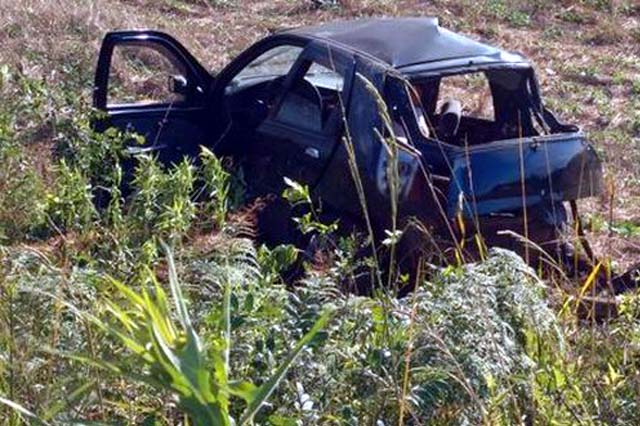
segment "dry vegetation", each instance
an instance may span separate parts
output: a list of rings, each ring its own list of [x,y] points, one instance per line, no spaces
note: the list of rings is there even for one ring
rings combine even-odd
[[[353,267],[353,240],[341,240],[334,254],[335,263],[309,272],[295,293],[285,292],[280,274],[295,258],[291,247],[257,248],[239,236],[249,234],[242,211],[229,214],[233,190],[220,162],[204,154],[202,169],[185,164],[163,173],[150,158],[137,173],[139,192],[156,198],[133,197],[130,209],[111,205],[104,217],[97,217],[86,188],[88,174],[102,173],[106,184],[113,184],[119,135],[95,136],[87,126],[94,67],[102,36],[111,29],[159,28],[177,37],[208,68],[217,71],[251,43],[277,29],[332,20],[373,15],[438,15],[442,25],[528,56],[536,65],[546,101],[565,121],[578,124],[586,131],[606,163],[606,194],[582,204],[596,252],[623,268],[640,260],[640,6],[634,0],[108,0],[0,0],[0,289],[0,397],[19,402],[49,423],[64,424],[77,420],[129,424],[184,424],[185,414],[196,424],[219,424],[204,419],[214,411],[240,419],[244,405],[251,409],[250,384],[226,395],[227,374],[266,384],[327,305],[340,312],[326,330],[314,335],[282,381],[256,419],[256,424],[396,424],[639,424],[640,402],[640,302],[633,295],[623,300],[622,316],[608,324],[579,323],[570,294],[556,292],[548,305],[541,282],[513,255],[498,250],[487,262],[467,268],[452,266],[406,301],[391,297],[351,298],[341,294],[337,278]],[[153,351],[153,357],[135,356],[136,339],[149,348],[158,336],[138,331],[154,325],[158,313],[169,348],[205,372],[215,371],[213,399],[193,404],[188,391],[176,384],[185,378],[162,363],[162,350]],[[136,297],[157,279],[165,285],[171,272],[158,241],[174,241],[177,267],[203,348],[191,354],[182,346],[196,341],[180,315],[164,305],[157,290],[152,301]],[[212,198],[201,203],[190,200],[196,176],[212,184]],[[21,425],[30,416],[0,407],[0,425]],[[129,341],[107,330],[106,323],[134,337]],[[233,329],[233,344],[230,349],[227,331]]]

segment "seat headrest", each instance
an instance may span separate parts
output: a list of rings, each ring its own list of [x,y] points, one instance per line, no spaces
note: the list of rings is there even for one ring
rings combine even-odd
[[[457,133],[461,118],[462,106],[458,100],[452,99],[448,99],[443,103],[440,111],[440,115],[438,127],[438,137],[443,140],[447,141],[454,137]]]

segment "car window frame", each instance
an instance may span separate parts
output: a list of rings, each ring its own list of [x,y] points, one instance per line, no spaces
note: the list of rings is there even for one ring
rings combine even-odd
[[[438,107],[442,105],[441,102],[443,102],[447,99],[446,94],[443,94],[443,80],[452,80],[457,78],[461,78],[465,79],[469,77],[473,77],[480,74],[483,82],[484,89],[491,98],[490,104],[492,117],[481,116],[477,116],[470,114],[461,114],[461,118],[468,118],[474,120],[480,120],[488,122],[496,122],[497,118],[496,103],[492,86],[486,70],[469,70],[468,72],[449,74],[443,74],[438,80],[436,94],[436,102],[434,114],[439,114]],[[467,91],[469,87],[465,87],[463,90]],[[465,105],[463,105],[463,113],[464,111]],[[445,81],[444,84],[448,84]]]
[[[304,78],[308,70],[314,62],[339,74],[344,78],[343,85],[340,96],[342,105],[332,116],[337,113],[346,115],[349,110],[350,95],[356,66],[354,56],[326,42],[314,40],[307,45],[295,63],[284,81],[282,93],[277,99],[274,107],[270,113],[268,120],[280,127],[291,129],[298,132],[327,137],[337,136],[345,121],[346,117],[341,120],[330,116],[327,120],[328,126],[324,126],[318,131],[279,120],[276,118],[284,100],[297,81]]]
[[[143,33],[136,31],[120,31],[108,33],[104,39],[100,51],[94,79],[94,88],[93,105],[96,109],[106,111],[128,111],[143,110],[151,108],[161,109],[172,108],[187,108],[200,106],[204,101],[204,94],[210,87],[212,77],[200,64],[183,45],[169,35],[155,31],[147,31]],[[109,84],[111,76],[113,55],[116,46],[134,46],[152,49],[161,54],[173,64],[181,64],[185,71],[187,80],[192,83],[192,89],[183,101],[179,102],[136,103],[114,104],[108,104]]]
[[[168,74],[168,77],[172,75],[180,75],[187,79],[191,78],[192,75],[187,63],[177,56],[175,52],[163,44],[149,42],[145,40],[134,40],[128,42],[116,45],[112,48],[109,75],[109,80],[107,85],[106,102],[106,108],[113,109],[120,109],[124,108],[128,109],[140,107],[165,107],[170,105],[177,106],[187,105],[192,101],[194,97],[192,93],[181,94],[181,99],[170,100],[172,99],[155,100],[147,102],[138,100],[131,102],[123,101],[109,102],[114,95],[112,81],[114,68],[113,67],[114,56],[125,52],[118,53],[118,49],[135,48],[152,50],[157,54],[163,57],[178,73]],[[172,95],[169,91],[168,95]]]
[[[266,82],[269,79],[264,77],[269,77],[273,76],[273,80],[281,78],[286,78],[296,64],[298,59],[304,50],[304,47],[288,43],[280,44],[271,47],[261,52],[247,63],[245,63],[243,67],[239,68],[237,72],[233,74],[224,87],[224,95],[232,95],[237,91],[228,91],[229,88],[233,87],[233,83],[243,72],[249,68],[249,66],[266,54],[279,48],[285,47],[291,49],[298,49],[299,51],[297,55],[291,63],[287,71],[281,74],[277,74],[258,76],[248,77],[257,79],[264,78]]]
[[[292,35],[276,35],[262,39],[242,52],[225,67],[218,74],[211,90],[214,98],[224,97],[226,88],[236,76],[252,62],[267,51],[285,45],[289,45],[303,48],[302,55],[309,42],[308,40]],[[290,74],[295,66],[295,63],[289,71]]]

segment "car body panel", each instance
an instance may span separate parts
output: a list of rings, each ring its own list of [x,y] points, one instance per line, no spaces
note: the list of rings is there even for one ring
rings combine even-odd
[[[171,36],[157,31],[135,30],[133,31],[119,31],[108,33],[103,40],[96,70],[93,103],[95,108],[105,112],[93,125],[98,129],[113,127],[126,131],[134,132],[144,137],[145,142],[143,146],[130,145],[131,152],[155,152],[166,164],[178,161],[185,156],[197,155],[199,145],[207,141],[207,126],[205,94],[209,90],[214,79],[184,47]],[[109,104],[107,99],[112,57],[116,46],[136,46],[155,49],[172,62],[179,63],[181,69],[185,70],[185,77],[189,85],[184,102],[174,103],[165,103]]]
[[[452,167],[452,179],[447,198],[447,212],[452,218],[461,210],[466,217],[481,216],[506,212],[512,212],[541,205],[549,206],[559,202],[574,200],[597,195],[602,189],[601,163],[593,149],[580,132],[517,140],[507,140],[474,147],[467,150],[458,149],[449,154]]]
[[[286,31],[287,34],[292,34],[324,41],[329,44],[343,46],[353,51],[376,59],[392,68],[401,70],[406,67],[422,64],[428,68],[433,64],[447,60],[465,59],[475,57],[493,57],[500,61],[500,57],[510,58],[514,61],[525,61],[520,55],[512,54],[445,29],[439,26],[437,17],[407,17],[405,18],[375,18],[344,21],[336,21],[316,26],[304,27]]]

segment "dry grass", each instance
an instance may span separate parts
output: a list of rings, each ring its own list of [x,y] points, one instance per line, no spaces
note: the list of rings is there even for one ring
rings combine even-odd
[[[490,0],[475,2],[468,0],[350,0],[342,2],[343,8],[314,8],[311,1],[271,0],[234,0],[219,6],[210,0],[24,0],[0,0],[0,62],[18,67],[28,74],[46,78],[50,84],[60,84],[72,74],[81,82],[82,96],[89,97],[92,71],[102,35],[112,29],[147,27],[166,31],[177,37],[211,70],[219,69],[252,42],[277,29],[344,18],[371,15],[437,15],[444,25],[508,49],[524,53],[536,64],[546,99],[565,121],[576,123],[586,130],[603,155],[607,172],[614,185],[614,193],[582,204],[594,220],[601,223],[625,221],[640,225],[640,113],[640,45],[637,38],[640,33],[640,9],[630,1],[512,1]],[[628,264],[638,259],[640,235],[630,234],[622,238],[604,226],[595,227],[592,237],[597,251],[617,258],[620,263]]]

